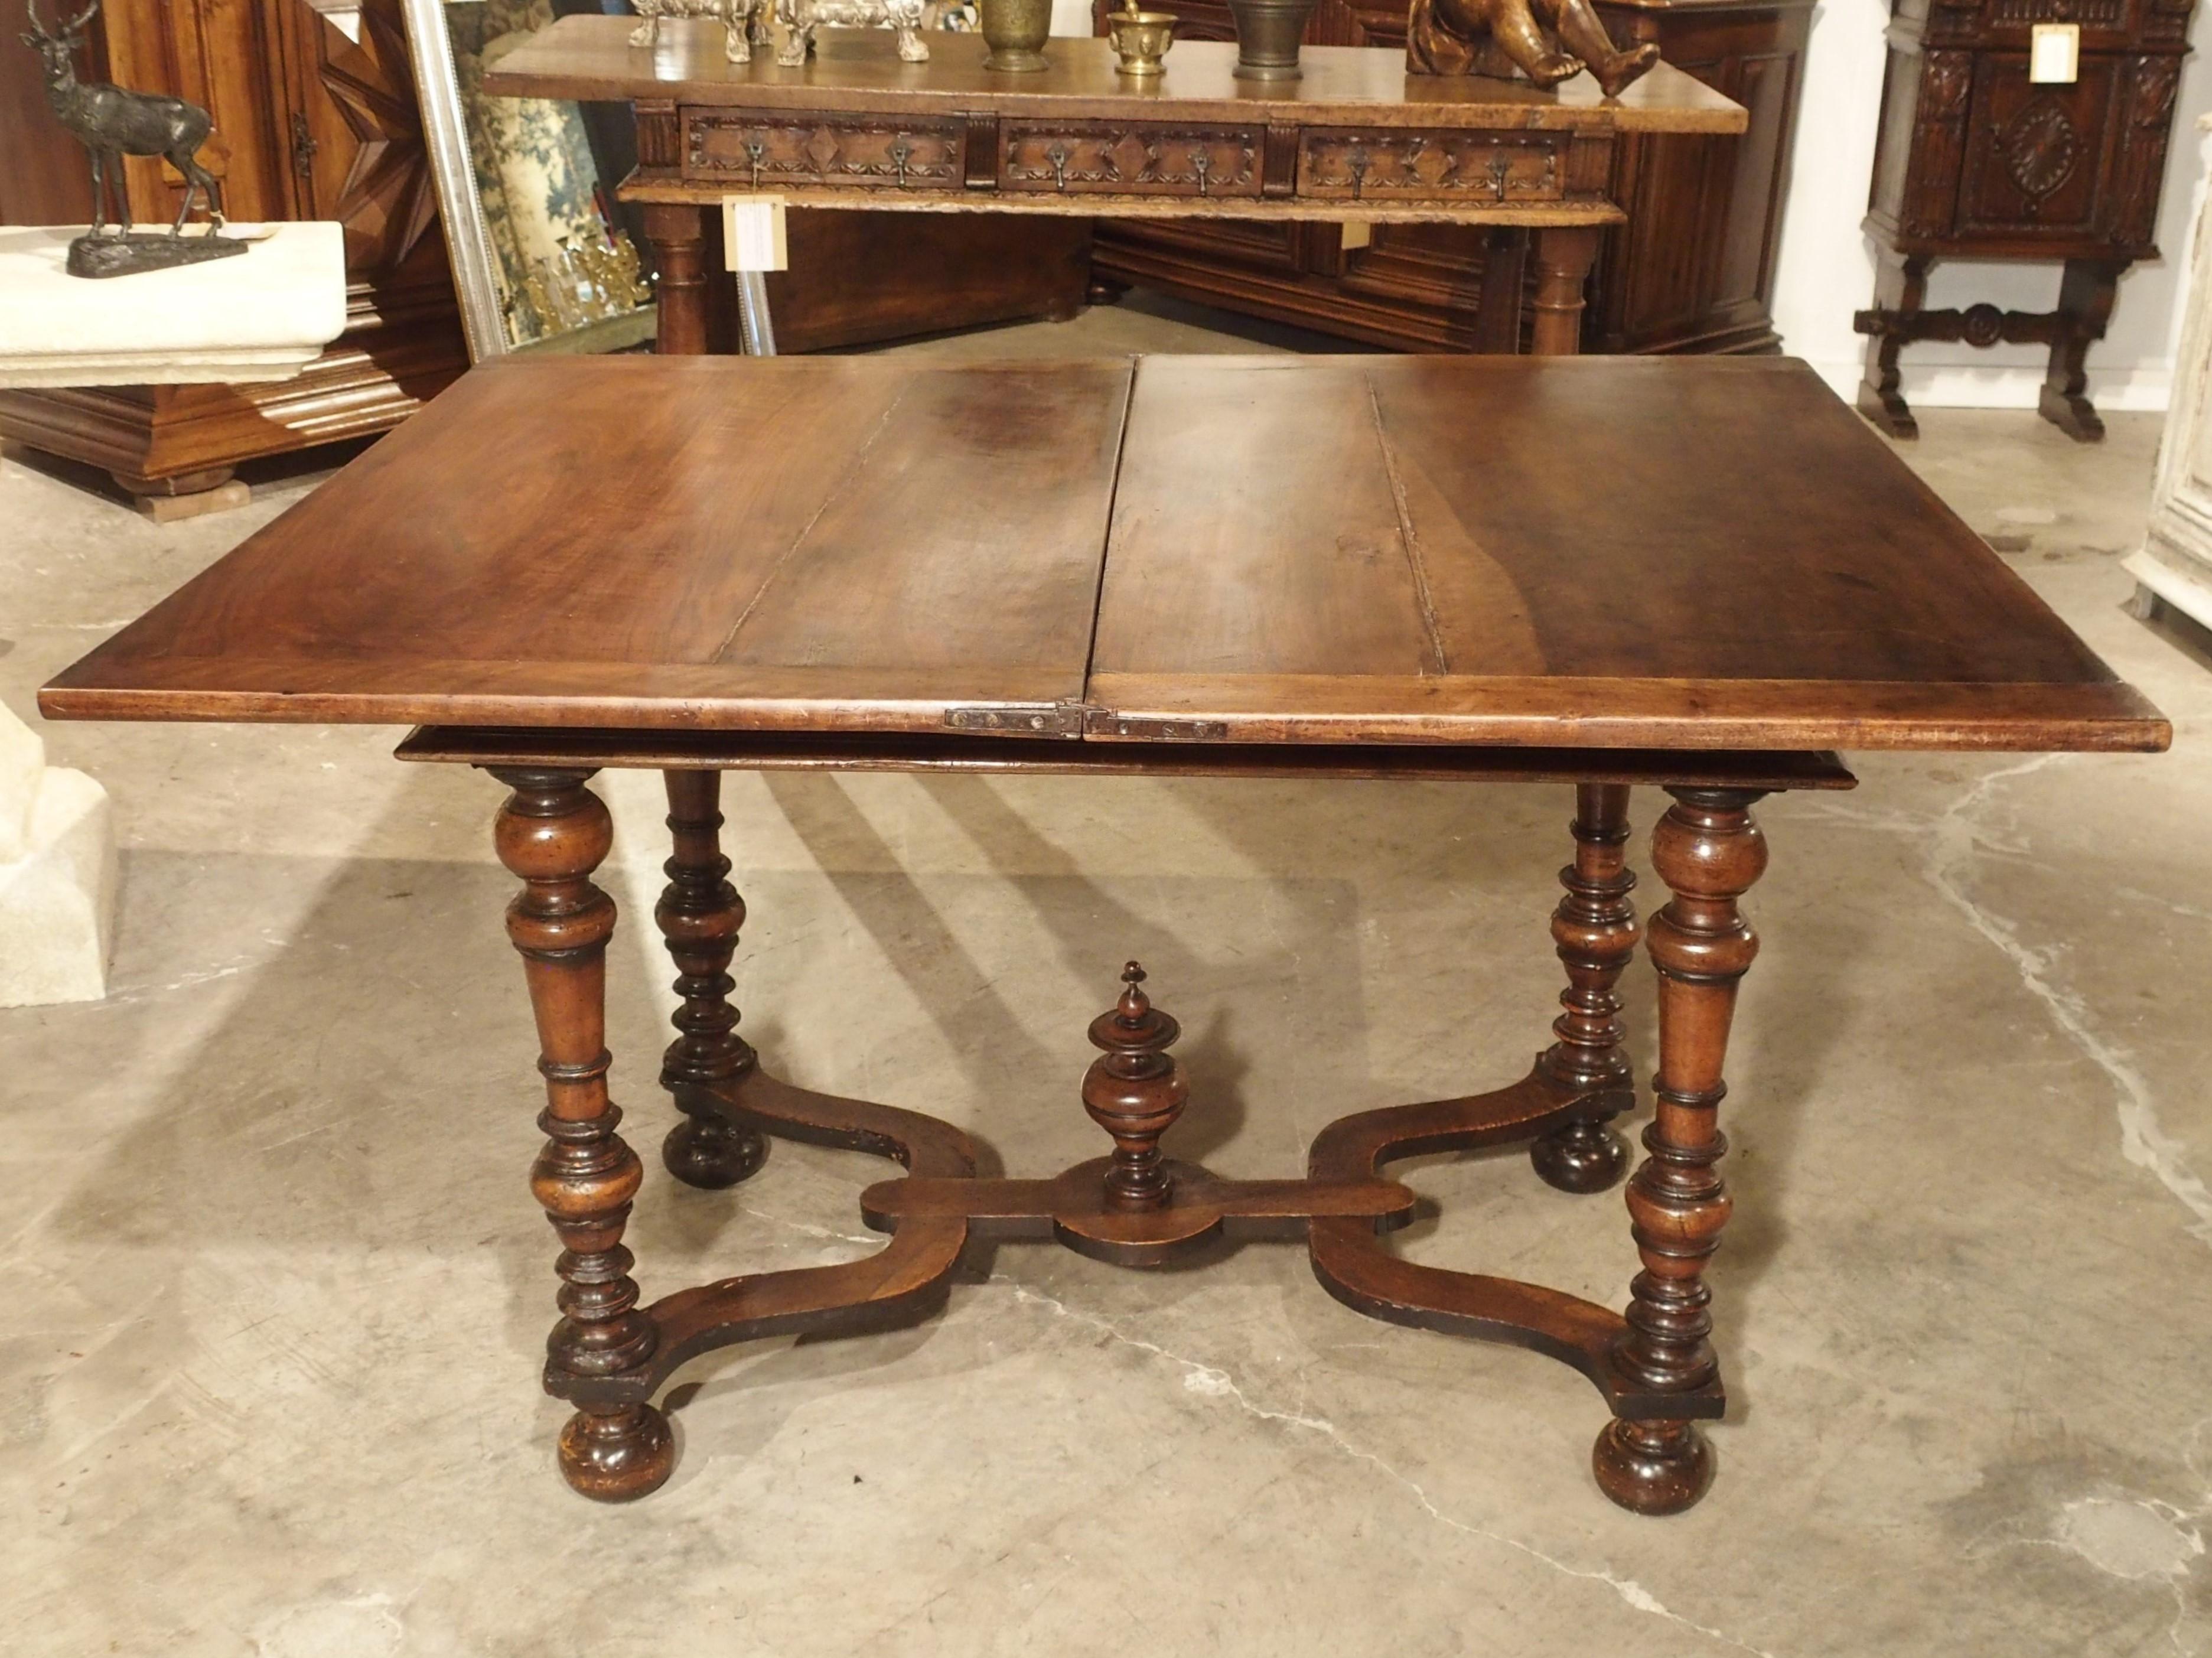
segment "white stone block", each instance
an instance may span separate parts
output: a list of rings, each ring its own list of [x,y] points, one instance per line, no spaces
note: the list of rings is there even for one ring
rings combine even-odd
[[[40,777],[46,768],[43,740],[4,706],[0,706],[0,865],[24,857],[31,844],[33,815]]]
[[[99,999],[105,995],[117,869],[108,798],[101,786],[81,771],[45,767],[43,740],[10,710],[0,704],[0,1007]]]
[[[30,845],[23,856],[0,865],[0,1007],[100,999],[105,996],[117,871],[109,801],[105,789],[85,773],[68,768],[47,768],[40,778],[31,815]]]

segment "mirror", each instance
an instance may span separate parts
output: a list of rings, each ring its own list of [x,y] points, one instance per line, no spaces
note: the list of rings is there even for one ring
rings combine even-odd
[[[486,69],[557,15],[554,0],[403,0],[423,130],[470,353],[477,361],[516,351],[597,352],[635,348],[651,341],[655,329],[649,272],[613,191],[630,168],[627,111],[608,122],[592,107],[562,100],[483,97],[479,88]]]

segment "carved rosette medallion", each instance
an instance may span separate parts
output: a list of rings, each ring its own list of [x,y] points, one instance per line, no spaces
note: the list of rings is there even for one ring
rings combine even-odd
[[[1996,150],[2012,181],[2031,202],[2039,203],[2063,185],[2073,174],[2083,150],[2082,138],[2057,100],[2043,97],[2026,105],[1998,136]]]

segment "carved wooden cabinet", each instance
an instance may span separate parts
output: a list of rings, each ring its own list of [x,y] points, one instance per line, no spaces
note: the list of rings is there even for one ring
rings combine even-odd
[[[216,128],[200,158],[222,179],[233,220],[334,219],[344,227],[349,282],[347,329],[298,379],[264,384],[0,392],[0,434],[107,469],[136,494],[183,494],[222,483],[240,459],[388,429],[467,367],[421,132],[398,0],[107,0],[93,22],[82,73],[145,90],[173,93],[210,109]],[[52,123],[29,52],[8,51],[5,167],[0,167],[0,222],[82,222],[91,204],[83,152]],[[125,162],[133,216],[165,222],[173,214],[182,182],[159,160]]]
[[[1777,347],[1770,314],[1775,257],[1813,0],[1600,0],[1616,39],[1658,41],[1666,61],[1747,106],[1751,127],[1742,137],[1625,134],[1616,144],[1607,194],[1628,210],[1628,223],[1607,233],[1584,313],[1584,349],[1610,352],[1757,351]],[[1485,282],[1522,282],[1526,245],[1519,233],[1445,226],[1101,222],[1094,235],[1093,273],[1101,291],[1140,282],[1201,301],[1399,349],[1499,349],[1514,344],[1493,337],[1497,319],[1512,307],[1480,308]],[[1362,0],[1322,0],[1306,35],[1310,44],[1403,45],[1407,7]],[[1180,0],[1178,38],[1234,39],[1234,27],[1224,0]],[[1097,32],[1118,1],[1093,0]]]
[[[2052,351],[2041,412],[2079,440],[2100,438],[2104,428],[2086,398],[2085,354],[2106,330],[2119,275],[2136,259],[2157,256],[2153,237],[2192,0],[1896,0],[1867,228],[1883,252],[1874,307],[1857,315],[1858,330],[1873,337],[1859,407],[1893,435],[1912,436],[1916,427],[1899,389],[1900,348],[1920,339],[2049,343]],[[2001,311],[1991,304],[1932,312],[1923,309],[1926,275],[1935,260],[1944,258],[2065,261],[2057,310],[2042,314]],[[2078,30],[2078,62],[2071,79],[2039,80],[2031,76],[2031,47],[2038,26]]]

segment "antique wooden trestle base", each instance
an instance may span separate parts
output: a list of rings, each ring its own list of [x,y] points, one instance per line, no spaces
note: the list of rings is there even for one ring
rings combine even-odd
[[[654,1395],[689,1357],[755,1335],[868,1328],[934,1308],[969,1238],[1054,1238],[1103,1260],[1150,1266],[1213,1236],[1304,1238],[1322,1284],[1362,1313],[1548,1352],[1595,1382],[1609,1412],[1593,1461],[1606,1494],[1644,1514],[1680,1510],[1705,1491],[1722,1397],[1705,1271],[1728,1218],[1718,1114],[1731,1010],[1756,944],[1738,903],[1767,862],[1751,806],[1773,791],[1850,785],[1832,749],[2159,750],[2166,722],[2105,666],[1803,367],[1776,359],[1238,358],[951,365],[923,360],[517,359],[477,369],[418,419],[46,688],[52,717],[419,721],[403,756],[485,767],[509,789],[495,847],[523,889],[507,912],[537,1018],[546,1100],[532,1187],[563,1245],[544,1385],[577,1407],[560,1441],[562,1472],[588,1497],[640,1497],[667,1477],[673,1448]],[[1101,1052],[1079,1092],[1113,1151],[1053,1178],[982,1179],[960,1130],[897,1107],[829,1097],[775,1078],[737,1033],[730,974],[744,910],[719,838],[718,774],[781,768],[1571,782],[1573,851],[1552,928],[1568,982],[1553,1042],[1522,1082],[1489,1094],[1354,1113],[1320,1133],[1303,1178],[1232,1181],[1169,1159],[1183,1095],[1169,1019],[1133,968],[1090,1037]],[[906,1164],[861,1199],[887,1246],[858,1262],[724,1279],[644,1302],[622,1236],[645,1175],[609,1096],[603,983],[615,907],[592,881],[612,827],[588,780],[605,765],[666,772],[675,848],[656,919],[678,969],[678,1033],[661,1073],[682,1111],[663,1158],[682,1182],[727,1186],[757,1167],[765,1134],[859,1148]],[[1651,867],[1668,893],[1644,936],[1660,986],[1655,1113],[1626,1192],[1638,1272],[1621,1313],[1540,1287],[1404,1261],[1386,1243],[1412,1200],[1382,1167],[1413,1153],[1527,1141],[1537,1174],[1572,1193],[1612,1185],[1628,1159],[1610,1125],[1634,1100],[1616,987],[1638,939],[1627,860],[1632,787],[1671,796],[1652,833]],[[1101,989],[1123,956],[1099,938]]]

